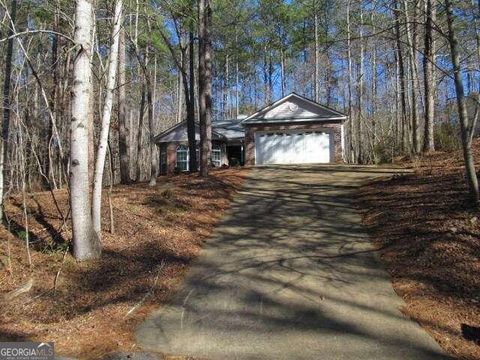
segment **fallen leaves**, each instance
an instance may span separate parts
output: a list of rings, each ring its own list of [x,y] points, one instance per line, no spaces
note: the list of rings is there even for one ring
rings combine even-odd
[[[211,233],[246,177],[247,169],[214,170],[210,178],[202,179],[195,175],[182,175],[171,178],[160,178],[156,187],[140,184],[113,188],[113,200],[116,234],[103,233],[103,255],[101,260],[77,264],[70,254],[63,258],[65,246],[71,237],[71,230],[67,226],[61,233],[55,232],[62,222],[48,192],[31,194],[28,201],[32,245],[33,269],[28,269],[25,253],[25,244],[22,238],[22,205],[14,198],[6,206],[12,223],[11,232],[1,226],[0,237],[9,240],[11,255],[11,272],[0,268],[0,295],[16,290],[31,277],[34,281],[31,290],[2,305],[0,316],[0,340],[28,339],[40,341],[54,341],[60,354],[96,360],[106,353],[114,351],[129,351],[135,346],[133,332],[139,322],[152,311],[170,299],[186,273],[192,260],[198,255],[202,245]],[[59,189],[55,193],[64,214],[68,208],[68,193]],[[109,212],[106,197],[103,209],[103,228],[109,230]],[[58,278],[57,291],[53,291],[54,282],[60,266],[62,271]],[[7,256],[6,245],[0,244],[0,256]],[[126,319],[125,316],[132,308],[136,308]]]
[[[376,244],[383,248],[381,258],[392,277],[393,285],[397,293],[406,301],[406,306],[401,310],[407,315],[420,323],[440,344],[450,354],[463,359],[480,359],[480,347],[463,335],[462,330],[466,326],[475,328],[480,326],[480,248],[480,225],[478,221],[478,210],[470,205],[464,173],[462,155],[460,151],[455,153],[434,153],[417,162],[416,174],[408,176],[374,183],[364,187],[358,203],[365,211],[364,223],[370,227],[372,236]],[[475,147],[476,158],[480,161],[480,143],[476,140]]]

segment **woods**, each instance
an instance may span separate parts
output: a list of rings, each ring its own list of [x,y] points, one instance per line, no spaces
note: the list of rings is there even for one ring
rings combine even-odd
[[[464,149],[467,181],[470,187],[473,202],[478,202],[478,182],[471,151],[479,111],[480,67],[479,5],[475,1],[411,0],[381,0],[370,2],[359,0],[302,0],[287,2],[276,0],[233,2],[226,0],[182,0],[76,1],[23,1],[0,2],[2,18],[1,27],[3,98],[1,169],[2,202],[12,193],[50,190],[69,187],[71,196],[71,213],[60,215],[72,220],[74,252],[79,260],[98,257],[100,253],[102,193],[106,185],[147,181],[155,187],[159,170],[160,152],[154,139],[162,131],[181,121],[188,123],[189,171],[208,177],[212,154],[212,121],[238,118],[254,111],[289,93],[293,92],[349,114],[344,133],[345,146],[344,161],[348,163],[369,164],[388,163],[401,156],[413,158],[438,150]],[[197,125],[201,139],[194,139]]]
[[[55,355],[89,359],[186,357],[221,357],[314,358],[320,353],[327,358],[441,358],[445,355],[468,359],[480,359],[480,268],[479,173],[480,159],[480,0],[0,0],[0,76],[2,104],[0,150],[0,345],[5,341],[53,341],[60,351]]]

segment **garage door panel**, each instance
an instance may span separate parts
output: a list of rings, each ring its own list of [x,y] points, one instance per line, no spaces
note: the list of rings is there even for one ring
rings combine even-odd
[[[255,142],[256,164],[294,164],[317,163],[326,163],[330,162],[330,137],[328,133],[309,131],[300,131],[296,132],[291,132],[259,133],[255,133]]]

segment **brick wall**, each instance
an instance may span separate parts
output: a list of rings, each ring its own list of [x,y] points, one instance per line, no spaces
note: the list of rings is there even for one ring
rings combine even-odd
[[[176,163],[176,153],[178,145],[183,145],[188,147],[188,142],[172,142],[168,143],[160,144],[161,148],[166,148],[167,156],[167,174],[161,174],[164,175],[171,175],[175,173]],[[223,154],[222,165],[228,165],[228,159],[226,151],[226,144],[223,142],[213,141],[213,145],[220,145],[222,149]],[[201,159],[197,159],[198,163]]]
[[[319,123],[305,122],[301,123],[301,122],[282,124],[256,124],[246,125],[245,136],[246,155],[245,164],[248,165],[255,165],[255,132],[259,131],[266,132],[273,131],[271,132],[287,130],[311,130],[328,132],[333,134],[334,144],[334,152],[333,157],[337,163],[342,161],[341,134],[341,123],[340,121],[325,123],[326,122]]]

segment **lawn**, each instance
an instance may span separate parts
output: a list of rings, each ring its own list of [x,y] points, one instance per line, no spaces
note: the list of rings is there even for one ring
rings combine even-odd
[[[194,259],[229,205],[246,176],[247,170],[216,170],[209,179],[204,180],[195,175],[181,175],[170,178],[159,178],[158,185],[152,188],[144,184],[114,187],[112,195],[114,212],[115,233],[110,235],[109,212],[105,194],[103,221],[103,254],[101,260],[77,264],[67,251],[71,240],[70,220],[63,227],[61,218],[49,192],[30,194],[27,199],[29,216],[29,236],[31,243],[32,267],[28,267],[26,247],[27,234],[22,217],[23,209],[21,197],[14,197],[6,206],[11,228],[1,227],[0,260],[0,295],[2,311],[0,315],[0,341],[24,339],[55,342],[58,354],[94,360],[109,352],[135,350],[133,331],[146,315],[170,299]],[[68,192],[60,190],[54,193],[64,214],[68,214]],[[8,261],[8,251],[12,261]]]
[[[480,359],[480,282],[480,214],[478,208],[472,207],[468,197],[461,151],[431,154],[419,161],[406,164],[416,168],[415,174],[397,177],[389,180],[377,182],[364,187],[358,202],[365,212],[365,224],[369,226],[375,243],[382,249],[381,257],[392,278],[394,289],[406,302],[403,312],[423,326],[449,354],[461,359]],[[480,161],[480,142],[475,143],[475,158]]]

